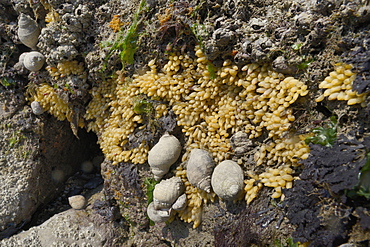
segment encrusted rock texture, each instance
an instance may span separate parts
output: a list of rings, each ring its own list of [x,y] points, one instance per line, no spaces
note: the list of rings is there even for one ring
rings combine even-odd
[[[329,0],[325,1],[273,0],[228,1],[208,0],[133,0],[75,0],[2,0],[0,7],[0,246],[294,246],[370,246],[370,184],[366,179],[366,167],[370,167],[367,154],[370,150],[370,73],[370,33],[370,4],[364,0]],[[179,160],[172,158],[162,179],[180,177],[184,185],[187,202],[185,209],[174,211],[168,206],[169,220],[153,224],[145,212],[153,197],[153,190],[156,183],[147,160],[148,152],[166,132],[178,138],[182,148]],[[246,186],[228,201],[223,200],[212,190],[207,192],[189,182],[186,169],[190,151],[197,148],[207,150],[217,164],[224,160],[233,160],[243,171]],[[83,195],[87,200],[86,206],[79,209],[69,209],[68,196]],[[36,63],[25,67],[23,59],[31,50],[43,54],[42,59],[25,63]],[[20,15],[30,23],[19,25]]]

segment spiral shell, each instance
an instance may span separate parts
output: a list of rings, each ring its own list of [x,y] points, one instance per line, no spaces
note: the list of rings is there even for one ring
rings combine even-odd
[[[19,28],[18,29],[18,36],[21,42],[32,49],[36,49],[36,45],[38,41],[38,37],[39,37],[41,31],[37,24],[35,20],[34,20],[29,16],[22,13],[21,14],[18,23]]]
[[[154,208],[154,204],[152,201],[148,206],[147,210],[147,214],[150,219],[156,223],[164,222],[168,220],[170,217],[172,212],[171,208],[170,210],[157,210]]]
[[[240,197],[243,190],[244,185],[243,178],[244,180],[243,172],[240,166],[236,162],[229,160],[225,160],[215,167],[212,176],[211,181],[212,187],[215,193],[221,198],[225,200],[235,200]]]
[[[42,53],[35,51],[31,51],[33,52],[29,52],[24,56],[23,63],[24,67],[31,71],[36,71],[40,70],[45,62],[45,56],[41,54]]]
[[[158,210],[161,209],[170,209],[175,202],[179,197],[180,195],[184,193],[185,189],[185,187],[180,177],[172,177],[172,178],[164,180],[163,180],[158,184],[154,187],[153,195],[154,209]]]
[[[178,197],[178,198],[172,206],[172,209],[178,211],[184,210],[186,208],[187,204],[187,197],[185,193]]]
[[[211,192],[211,177],[215,164],[211,156],[207,151],[200,149],[193,149],[190,154],[189,159],[187,163],[187,177],[189,181],[192,185],[209,193]]]
[[[148,156],[148,162],[154,175],[155,180],[159,181],[169,170],[170,166],[175,163],[180,155],[181,151],[181,146],[179,140],[175,137],[166,133],[166,134],[162,136],[157,144],[149,151]]]

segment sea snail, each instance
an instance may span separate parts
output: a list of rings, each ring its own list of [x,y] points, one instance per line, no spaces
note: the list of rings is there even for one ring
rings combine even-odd
[[[181,146],[179,140],[174,136],[167,133],[161,137],[156,145],[149,151],[148,156],[148,162],[154,175],[155,180],[159,181],[169,170],[171,165],[174,164],[180,155],[181,151]]]
[[[211,156],[207,151],[200,149],[193,149],[190,154],[189,159],[187,163],[187,177],[189,181],[192,185],[209,193],[211,192],[211,177],[215,164]]]
[[[38,37],[39,37],[41,31],[37,24],[35,20],[34,20],[29,16],[22,13],[21,12],[18,22],[18,36],[21,42],[25,45],[29,47],[34,50],[36,49],[36,45],[38,41]]]
[[[45,56],[43,55],[39,52],[35,51],[30,51],[32,52],[27,52],[23,59],[23,63],[24,67],[31,71],[37,71],[41,69],[44,64],[45,60]]]
[[[240,166],[236,162],[229,160],[225,160],[215,167],[212,176],[211,181],[212,187],[215,193],[221,198],[228,201],[233,200],[237,200],[241,196],[244,186],[244,179],[243,172]]]

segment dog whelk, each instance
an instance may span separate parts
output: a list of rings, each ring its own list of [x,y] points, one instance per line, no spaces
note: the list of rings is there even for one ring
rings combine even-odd
[[[240,197],[244,187],[244,183],[243,178],[244,180],[243,172],[240,166],[236,162],[229,160],[225,160],[215,167],[212,176],[211,181],[212,187],[215,193],[221,198],[225,200],[235,200]]]
[[[35,20],[34,20],[29,16],[22,13],[21,12],[18,22],[18,36],[21,42],[25,45],[29,47],[34,50],[36,49],[36,45],[38,42],[38,38],[40,34],[41,31],[37,24]]]
[[[23,63],[24,67],[31,71],[37,71],[41,69],[45,61],[45,56],[41,54],[42,53],[35,51],[31,51],[33,52],[29,52],[24,56]]]
[[[181,146],[179,140],[174,136],[167,133],[160,138],[158,143],[149,151],[148,156],[148,162],[154,175],[155,180],[159,181],[169,170],[170,166],[175,163],[180,155],[181,151]]]
[[[209,193],[211,192],[211,177],[215,164],[213,160],[211,155],[206,151],[201,149],[193,149],[190,154],[190,156],[186,166],[187,170],[187,177],[189,181],[192,185]]]
[[[153,197],[154,207],[156,210],[163,209],[170,209],[179,197],[180,195],[184,193],[185,189],[185,187],[180,177],[172,177],[172,178],[164,180],[162,180],[159,184],[155,185],[155,187],[153,193]]]

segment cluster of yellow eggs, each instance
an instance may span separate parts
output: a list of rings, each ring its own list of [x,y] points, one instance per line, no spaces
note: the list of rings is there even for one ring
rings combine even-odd
[[[258,152],[255,153],[254,159],[257,165],[258,166],[264,163],[268,165],[279,164],[288,164],[294,166],[298,165],[298,161],[303,159],[307,159],[310,151],[309,146],[304,142],[306,135],[289,135],[282,138],[276,138],[272,141],[266,144],[262,144]]]
[[[202,211],[203,205],[209,202],[214,202],[216,195],[215,193],[207,193],[206,191],[199,189],[195,187],[189,182],[187,178],[186,171],[181,165],[176,170],[176,176],[180,177],[184,183],[185,187],[185,191],[187,198],[187,205],[185,209],[178,212],[179,217],[183,220],[188,223],[193,222],[193,228],[197,228],[201,222],[202,218]]]
[[[258,191],[264,186],[274,188],[274,193],[270,196],[275,199],[280,198],[284,201],[284,196],[282,193],[282,188],[292,188],[294,178],[291,174],[293,173],[293,169],[288,165],[282,165],[277,168],[268,168],[267,171],[257,175],[250,171],[248,171],[248,175],[252,178],[244,181],[246,186],[244,188],[246,204],[250,204],[253,200],[258,195]]]
[[[48,23],[47,26],[53,23],[60,21],[60,16],[57,12],[51,5],[51,4],[45,1],[41,1],[44,7],[48,12],[45,17],[45,22]]]
[[[143,94],[166,101],[177,116],[177,124],[182,127],[183,132],[187,137],[186,152],[182,160],[186,160],[191,149],[200,148],[210,151],[217,162],[228,158],[231,147],[229,140],[229,136],[241,130],[249,134],[250,139],[260,136],[265,129],[269,132],[270,137],[279,136],[288,130],[291,124],[295,119],[289,106],[296,101],[299,96],[303,96],[308,93],[307,86],[303,83],[291,77],[286,77],[282,74],[274,71],[267,65],[251,64],[244,66],[241,70],[229,60],[225,61],[221,69],[210,69],[210,63],[197,45],[195,59],[187,55],[176,54],[169,56],[169,62],[162,67],[162,72],[158,72],[154,59],[148,63],[150,70],[143,75],[135,75],[133,81],[138,87],[136,94]]]
[[[316,102],[321,102],[326,96],[330,100],[346,100],[348,105],[362,104],[362,106],[365,102],[367,94],[366,93],[360,94],[352,90],[353,86],[353,82],[356,77],[356,73],[352,72],[353,65],[348,64],[340,63],[335,65],[334,71],[330,72],[328,76],[319,84],[319,88],[326,89],[323,94],[316,99]]]
[[[72,74],[74,75],[78,75],[82,78],[86,77],[86,74],[83,63],[75,60],[71,61],[58,62],[57,67],[50,66],[50,65],[46,67],[52,77],[56,80],[60,79],[59,78],[67,76]]]
[[[73,113],[71,109],[68,104],[55,92],[53,87],[46,83],[43,83],[38,86],[37,87],[30,100],[39,102],[39,103],[45,111],[47,111],[54,116],[59,120],[62,121],[66,119],[71,122],[72,114]]]
[[[133,83],[128,82],[120,76],[116,79],[107,81],[98,88],[92,89],[93,100],[89,104],[85,116],[85,120],[91,120],[88,125],[88,130],[92,130],[98,133],[100,147],[106,158],[110,160],[115,164],[122,162],[145,163],[147,159],[148,145],[144,141],[134,148],[128,148],[128,138],[134,131],[138,124],[143,123],[142,115],[135,112],[136,96],[137,86]],[[142,125],[141,128],[146,126]]]
[[[306,145],[304,141],[307,135],[287,135],[282,138],[275,137],[273,140],[266,144],[262,144],[259,150],[255,153],[254,158],[257,166],[264,164],[268,166],[273,166],[277,164],[284,164],[274,169],[268,168],[266,172],[257,175],[250,171],[248,171],[248,175],[252,178],[245,181],[245,186],[244,190],[246,194],[245,199],[248,204],[257,196],[258,192],[263,186],[274,187],[275,191],[271,197],[284,199],[284,196],[281,191],[282,188],[291,188],[292,186],[293,177],[290,175],[293,171],[291,167],[300,165],[299,161],[308,158],[310,150],[308,145]]]

